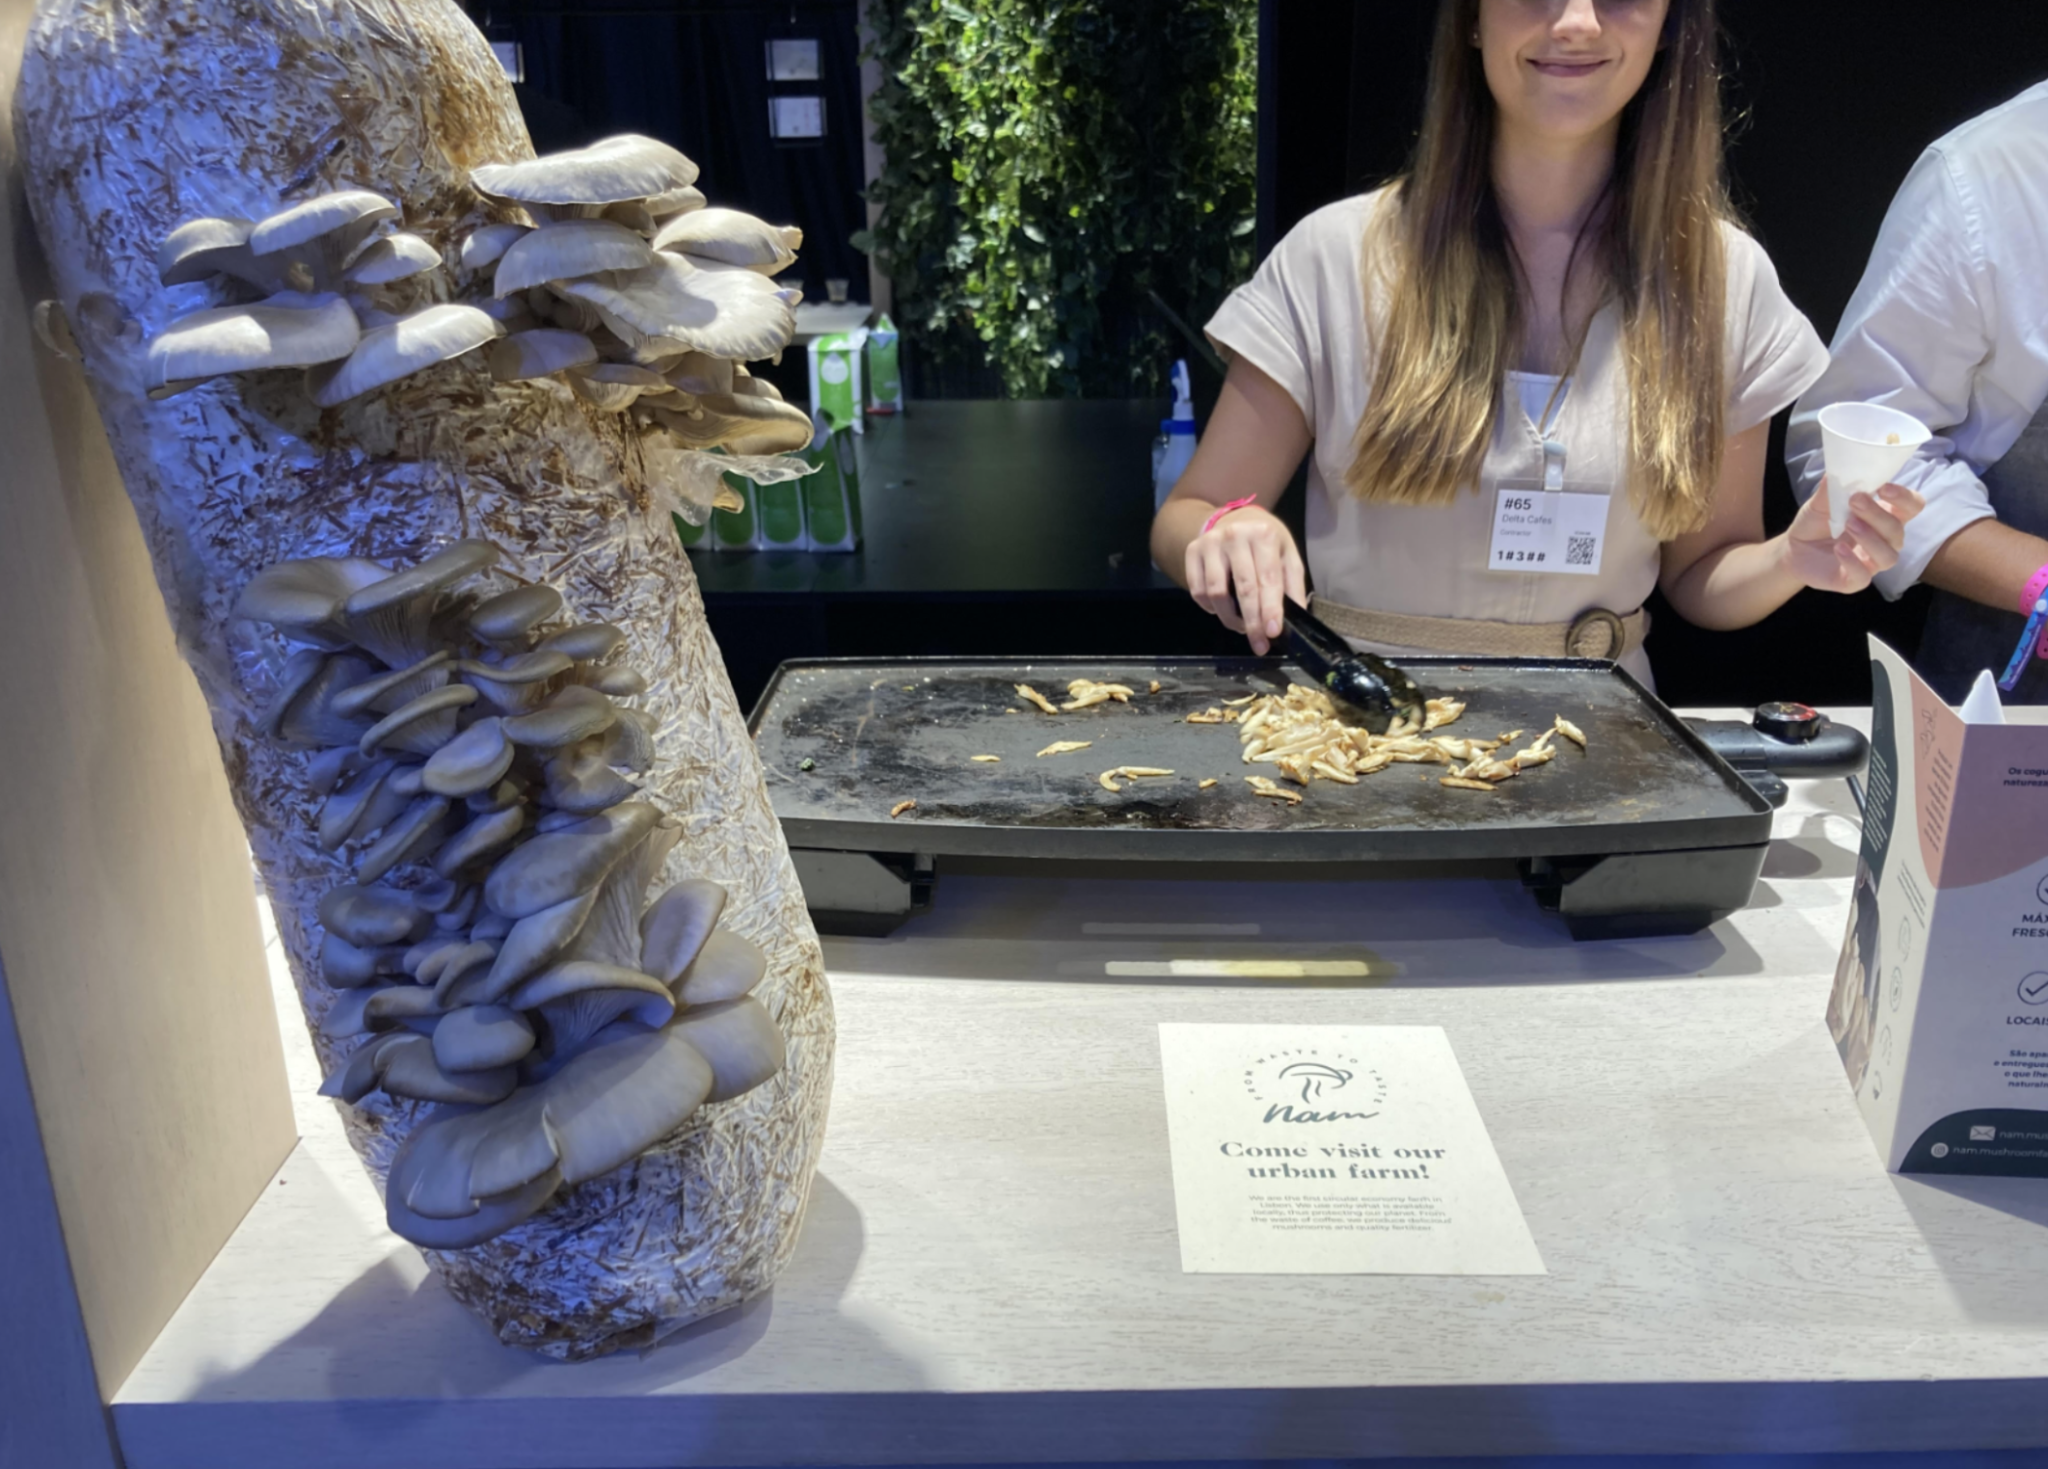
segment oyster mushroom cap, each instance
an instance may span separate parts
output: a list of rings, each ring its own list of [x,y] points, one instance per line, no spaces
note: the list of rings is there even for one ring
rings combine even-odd
[[[477,272],[497,262],[515,241],[532,232],[528,226],[514,223],[495,223],[481,226],[465,237],[458,250],[458,263],[464,271]]]
[[[536,1039],[533,1027],[519,1012],[500,1006],[485,1005],[460,1008],[448,1014],[437,1026],[431,1041],[436,1061],[445,1071],[458,1072],[490,1069],[516,1063],[535,1047]]]
[[[597,742],[594,754],[602,763],[619,770],[641,773],[651,768],[655,757],[653,733],[654,717],[642,711],[623,710],[620,718]]]
[[[697,263],[665,250],[641,270],[556,283],[553,291],[597,308],[605,324],[632,347],[635,333],[674,342],[674,351],[695,350],[730,359],[751,360],[773,356],[794,340],[795,320],[790,305],[770,280],[750,270],[707,262]]]
[[[468,617],[469,627],[480,637],[492,643],[521,645],[532,628],[558,614],[564,604],[560,592],[543,582],[512,589],[489,598],[471,610]],[[494,355],[498,347],[517,338],[512,336],[493,346]]]
[[[760,947],[726,929],[717,929],[708,936],[697,954],[673,986],[679,1005],[694,1008],[738,999],[750,993],[766,974],[767,959]]]
[[[504,736],[499,716],[488,716],[472,724],[434,752],[423,767],[422,788],[448,797],[464,797],[493,788],[509,769],[517,751]]]
[[[352,944],[331,931],[323,937],[321,949],[321,971],[324,982],[338,990],[374,984],[383,976],[402,974],[403,948],[395,945],[364,948]]]
[[[539,649],[557,651],[579,661],[599,661],[625,645],[627,636],[619,627],[608,623],[585,623],[566,628],[546,636],[537,645]]]
[[[317,838],[323,850],[333,851],[359,832],[372,831],[403,809],[402,804],[384,812],[376,819],[368,819],[378,805],[377,798],[397,763],[388,759],[371,764],[358,772],[324,800],[318,819]]]
[[[653,138],[625,133],[587,146],[510,164],[485,165],[472,171],[471,180],[481,194],[522,203],[554,205],[603,205],[629,200],[647,200],[672,193],[695,183],[699,167],[679,151]]]
[[[643,411],[652,413],[660,424],[694,450],[723,445],[734,457],[791,453],[811,446],[816,429],[806,411],[781,400],[760,395],[735,393],[698,395],[696,410],[686,415],[655,404],[643,405]]]
[[[653,237],[653,247],[773,274],[793,263],[802,241],[802,231],[794,226],[773,226],[750,214],[728,208],[708,207],[676,216],[663,224]]]
[[[400,944],[419,938],[425,916],[408,894],[392,888],[343,885],[330,890],[319,899],[317,913],[323,928],[355,945],[365,947]]]
[[[371,671],[370,661],[357,655],[346,653],[327,656],[312,676],[277,713],[274,736],[283,743],[303,747],[325,747],[354,742],[368,726],[368,720],[342,713],[334,706],[350,687]]]
[[[561,1185],[560,1173],[551,1171],[508,1193],[477,1201],[473,1212],[458,1219],[437,1219],[421,1215],[407,1208],[395,1194],[386,1194],[387,1225],[393,1233],[422,1249],[455,1250],[482,1244],[531,1217],[540,1210]],[[419,1136],[417,1130],[407,1141]]]
[[[733,390],[736,364],[730,360],[699,352],[689,352],[668,368],[664,375],[671,385],[679,391],[693,395],[727,393]]]
[[[566,220],[545,225],[512,242],[497,263],[492,294],[500,298],[552,282],[604,272],[637,270],[651,262],[654,252],[646,239],[623,224],[602,218]]]
[[[533,746],[545,750],[562,748],[604,732],[619,718],[620,711],[610,698],[585,685],[570,684],[559,691],[542,707],[530,713],[506,718],[502,726],[505,737],[517,744]]]
[[[442,304],[425,308],[363,334],[353,350],[338,362],[323,359],[324,365],[310,369],[307,376],[309,392],[317,406],[332,407],[483,346],[500,335],[504,328],[489,315],[470,305]]]
[[[494,565],[500,554],[488,541],[468,539],[454,543],[407,570],[388,574],[351,593],[342,605],[342,622],[349,638],[394,668],[409,667],[435,651],[431,625],[440,594],[473,573]],[[456,663],[458,672],[467,665]]]
[[[608,667],[585,670],[584,681],[597,690],[615,699],[635,697],[646,692],[650,686],[646,676],[631,667]]]
[[[639,971],[601,962],[576,960],[554,965],[518,985],[507,1002],[518,1010],[542,1010],[550,1022],[551,1053],[561,1055],[579,1051],[598,1031],[625,1014],[654,1030],[667,1022],[677,1009],[673,994],[657,978]]]
[[[432,986],[438,999],[445,1005],[455,1005],[458,988],[466,975],[479,966],[487,966],[495,957],[498,948],[491,941],[472,938],[469,942],[437,950],[422,963],[414,978],[418,983]]]
[[[377,285],[408,278],[438,267],[443,263],[439,251],[419,235],[400,231],[373,240],[359,252],[345,270],[344,277],[350,284]]]
[[[599,896],[595,884],[589,890],[576,893],[559,902],[540,909],[512,923],[475,997],[482,1001],[496,1001],[510,992],[517,984],[548,966],[572,944],[588,921]],[[472,930],[473,935],[485,933],[484,923]]]
[[[292,705],[323,671],[328,661],[326,653],[316,649],[305,649],[295,653],[288,659],[280,675],[276,692],[258,719],[259,728],[269,737],[278,738],[282,721]]]
[[[450,655],[443,649],[407,667],[368,678],[353,684],[336,696],[334,706],[338,712],[352,716],[373,712],[388,713],[426,692],[446,686],[452,674]]]
[[[536,328],[512,333],[492,343],[486,358],[494,379],[501,382],[527,380],[596,364],[599,359],[597,349],[584,334],[559,328]]]
[[[248,249],[248,238],[254,222],[237,218],[199,218],[183,223],[161,242],[157,256],[160,282],[167,287],[196,282],[218,274],[229,274],[269,294],[289,286],[286,262],[259,259]]]
[[[370,190],[340,190],[317,196],[273,213],[252,227],[247,243],[255,256],[269,255],[340,232],[341,238],[335,242],[337,255],[344,256],[380,221],[398,216],[397,205]]]
[[[656,807],[644,802],[628,802],[568,828],[534,837],[499,862],[485,883],[485,900],[492,911],[521,920],[579,894],[592,893],[616,864],[625,858],[654,828],[661,816]]]
[[[526,826],[526,807],[515,805],[500,811],[476,816],[447,840],[435,855],[434,870],[441,875],[452,877],[490,859],[511,845]]]
[[[222,375],[271,368],[311,367],[347,358],[358,345],[362,335],[354,312],[339,295],[280,291],[258,303],[207,309],[179,318],[148,344],[144,379],[153,396],[166,396],[175,384],[191,384]]]
[[[693,186],[686,186],[652,197],[645,201],[649,213],[656,221],[664,223],[676,216],[707,207],[706,195]]]
[[[608,764],[596,741],[592,740],[572,747],[545,763],[545,788],[547,801],[561,811],[590,814],[602,811],[628,800],[639,793],[638,789]]]
[[[456,731],[456,711],[478,700],[478,690],[466,684],[449,684],[421,694],[382,719],[362,734],[358,747],[364,755],[373,755],[387,747],[422,755],[432,755],[453,739]]]
[[[417,860],[437,843],[450,803],[441,797],[423,797],[410,804],[401,815],[386,825],[380,835],[359,854],[356,871],[358,883],[373,883],[395,867]]]
[[[681,1010],[665,1032],[677,1035],[704,1056],[713,1069],[715,1084],[705,1100],[717,1103],[745,1093],[780,1072],[786,1060],[786,1045],[781,1033],[761,1002],[750,997]]]
[[[278,563],[257,574],[238,597],[233,613],[236,618],[270,624],[294,640],[329,649],[349,648],[354,638],[341,617],[346,603],[357,591],[392,575],[387,568],[363,558],[315,557]]]
[[[728,897],[724,887],[708,879],[694,878],[675,883],[646,908],[639,921],[641,940],[640,960],[642,969],[673,986],[684,974],[715,929]]]
[[[467,682],[476,687],[496,708],[509,712],[525,711],[537,707],[555,692],[561,680],[574,669],[574,661],[565,654],[538,650],[508,658],[496,665],[469,660],[457,664],[458,671]]]
[[[508,1066],[476,1071],[447,1072],[436,1062],[431,1041],[425,1036],[407,1035],[380,1050],[376,1064],[380,1086],[391,1095],[426,1101],[483,1105],[499,1102],[513,1093],[518,1083],[516,1068]]]
[[[352,1103],[357,1102],[376,1088],[378,1077],[378,1059],[382,1049],[402,1038],[398,1034],[387,1032],[373,1036],[355,1049],[345,1061],[324,1079],[318,1091],[321,1096],[334,1097]]]

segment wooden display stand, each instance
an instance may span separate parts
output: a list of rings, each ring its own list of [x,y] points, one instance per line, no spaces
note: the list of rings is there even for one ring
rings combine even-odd
[[[0,689],[0,1086],[0,1323],[0,1464],[91,1469],[118,1464],[102,1404],[123,1382],[289,1153],[296,1137],[266,974],[248,856],[200,695],[177,651],[137,525],[79,371],[36,343],[32,304],[50,292],[15,190],[0,200],[0,441],[8,446],[0,513]],[[0,160],[18,177],[10,97],[33,0],[0,2]]]

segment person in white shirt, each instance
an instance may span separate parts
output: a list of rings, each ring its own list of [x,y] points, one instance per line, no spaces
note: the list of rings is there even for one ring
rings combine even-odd
[[[1925,497],[1926,510],[1907,527],[1900,557],[1873,579],[1885,597],[1896,598],[1920,580],[1937,588],[1915,663],[1950,702],[1960,701],[1979,669],[2001,673],[2015,654],[2027,611],[2048,587],[2048,223],[2048,83],[2042,83],[1948,134],[1930,147],[1909,173],[1886,215],[1864,275],[1840,321],[1828,370],[1800,400],[1788,431],[1787,456],[1796,494],[1810,495],[1824,467],[1817,413],[1833,402],[1873,400],[1912,414],[1936,432],[1896,478]],[[2048,671],[2031,655],[2011,696],[2015,702],[2048,703]]]
[[[1322,209],[1296,227],[1208,325],[1211,338],[1234,359],[1196,456],[1153,522],[1153,558],[1261,653],[1280,635],[1286,601],[1305,602],[1303,559],[1272,507],[1309,451],[1307,534],[1319,615],[1359,646],[1381,652],[1613,656],[1647,681],[1642,603],[1656,586],[1688,620],[1719,629],[1754,624],[1805,587],[1854,592],[1894,564],[1918,497],[1894,488],[1855,499],[1845,535],[1831,537],[1824,505],[1803,511],[1785,536],[1764,538],[1761,488],[1770,419],[1823,371],[1826,356],[1813,329],[1785,297],[1764,251],[1733,223],[1725,193],[1712,0],[1441,0],[1427,109],[1412,170],[1388,188]]]

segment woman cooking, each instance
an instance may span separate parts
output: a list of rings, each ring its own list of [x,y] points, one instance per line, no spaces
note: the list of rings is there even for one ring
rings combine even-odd
[[[1320,617],[1360,647],[1382,652],[1615,657],[1647,682],[1642,605],[1654,585],[1692,622],[1719,629],[1758,622],[1804,587],[1854,593],[1893,563],[1920,498],[1899,485],[1853,499],[1845,535],[1830,537],[1824,492],[1809,500],[1785,535],[1764,539],[1761,503],[1769,420],[1822,374],[1827,354],[1811,326],[1783,294],[1764,250],[1734,224],[1724,189],[1713,0],[1442,0],[1421,142],[1409,173],[1383,189],[1321,209],[1296,227],[1207,326],[1232,365],[1197,454],[1153,523],[1153,556],[1261,654],[1281,633],[1285,598],[1306,603],[1303,559],[1272,507],[1310,448],[1306,529]]]

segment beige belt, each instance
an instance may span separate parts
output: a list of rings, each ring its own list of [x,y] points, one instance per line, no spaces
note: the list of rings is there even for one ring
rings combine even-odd
[[[1641,607],[1626,616],[1601,608],[1589,609],[1570,622],[1533,624],[1422,616],[1358,609],[1317,596],[1311,598],[1311,611],[1341,635],[1367,642],[1439,653],[1475,656],[1568,657],[1616,659],[1640,646],[1647,631],[1648,615]]]

